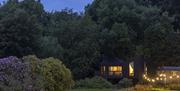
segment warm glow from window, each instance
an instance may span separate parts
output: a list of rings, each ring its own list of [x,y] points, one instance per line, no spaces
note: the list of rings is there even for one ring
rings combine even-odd
[[[122,66],[110,66],[109,69],[109,75],[121,75],[122,73]]]
[[[132,61],[129,65],[129,74],[130,76],[134,76],[134,63]]]
[[[101,73],[104,74],[105,74],[106,68],[107,67],[103,66],[101,68]]]

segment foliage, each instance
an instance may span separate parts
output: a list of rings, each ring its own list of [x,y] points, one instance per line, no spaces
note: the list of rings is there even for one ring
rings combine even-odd
[[[179,59],[180,61],[179,53],[180,55],[180,42],[179,31],[180,27],[179,8],[179,0],[116,0],[112,2],[111,0],[95,0],[85,8],[85,13],[79,14],[77,12],[73,12],[73,10],[65,9],[61,11],[51,12],[45,12],[43,6],[40,2],[40,0],[25,0],[21,1],[15,0],[9,0],[0,7],[0,57],[5,57],[13,55],[18,57],[22,57],[27,55],[34,54],[41,58],[54,57],[62,60],[65,65],[72,70],[72,74],[75,79],[83,79],[87,77],[93,77],[95,72],[95,71],[99,70],[100,59],[102,54],[108,55],[115,56],[125,60],[130,61],[138,56],[143,56],[147,60],[148,66],[151,70],[159,66],[166,65],[179,66],[180,64]],[[31,59],[34,60],[34,57],[28,57],[27,60]]]
[[[171,90],[180,90],[180,88],[179,84],[170,84],[164,87],[167,88]]]
[[[149,59],[149,63],[152,65],[156,66],[169,65],[175,65],[180,63],[175,60],[179,59],[179,57],[177,55],[180,51],[178,51],[179,47],[178,48],[179,43],[178,45],[179,37],[178,39],[179,34],[174,33],[173,30],[172,25],[170,23],[171,20],[164,17],[167,17],[167,15],[163,15],[165,16],[162,16],[161,22],[158,23],[151,26],[145,30],[144,45],[144,53],[145,57]],[[177,50],[172,50],[175,48]],[[153,63],[152,61],[153,59]]]
[[[175,31],[179,31],[180,29],[180,22],[179,24],[180,18],[180,11],[179,13],[180,9],[180,6],[179,8],[180,1],[178,0],[149,0],[151,5],[154,5],[160,8],[161,8],[162,13],[163,11],[167,11],[172,17],[173,15],[175,19],[172,24]]]
[[[85,13],[90,16],[93,21],[97,23],[100,27],[99,31],[102,31],[103,33],[104,38],[102,37],[106,42],[102,43],[101,47],[103,48],[102,51],[104,53],[112,54],[121,58],[128,60],[130,60],[135,57],[139,55],[142,55],[147,61],[149,69],[150,68],[155,68],[159,66],[166,65],[176,65],[177,62],[176,60],[179,60],[179,57],[176,55],[179,54],[178,48],[179,50],[179,37],[178,39],[179,34],[174,28],[174,22],[178,19],[175,17],[170,17],[172,13],[169,11],[170,12],[165,12],[162,8],[152,4],[147,1],[157,2],[157,0],[156,1],[152,0],[117,0],[113,2],[108,0],[96,0],[90,5],[86,7],[86,11]],[[119,37],[122,32],[123,37]],[[167,1],[173,3],[175,1],[171,0],[173,1]],[[122,24],[121,26],[117,26],[118,24]],[[126,41],[120,42],[125,39]],[[160,0],[159,2],[163,1],[164,0]],[[168,4],[167,2],[163,5]],[[179,61],[178,63],[177,65],[179,65]],[[116,32],[113,31],[116,30]]]
[[[132,32],[128,27],[126,24],[120,24],[116,23],[116,25],[115,23],[110,31],[106,31],[102,32],[102,37],[103,38],[99,39],[103,41],[101,45],[105,55],[110,55],[114,56],[115,55],[121,58],[129,60],[127,59],[130,58],[131,58],[133,54],[134,49],[132,48],[134,47],[132,42],[130,38],[130,33]]]
[[[21,60],[16,57],[11,56],[6,58],[0,59],[0,90],[3,91],[22,91],[24,89],[26,89],[22,87],[23,85],[23,81],[25,74],[24,74],[26,70],[26,66],[23,64]]]
[[[50,58],[41,60],[35,56],[24,56],[22,60],[11,56],[11,57],[0,59],[0,90],[3,91],[65,91],[69,89],[73,86],[73,82],[70,70],[65,67],[58,59]]]
[[[43,84],[42,78],[43,80],[43,78],[40,72],[42,63],[41,63],[42,61],[40,59],[33,55],[28,55],[30,56],[24,56],[22,59],[24,64],[26,64],[26,70],[27,68],[26,73],[24,80],[24,85],[27,87],[29,87],[28,90],[33,91],[40,91],[43,87],[44,89]]]
[[[0,8],[1,14],[0,12],[1,17],[0,22],[0,49],[4,52],[2,52],[1,56],[9,56],[13,55],[16,56],[21,57],[25,55],[32,54],[36,52],[38,48],[38,44],[37,46],[38,41],[37,40],[39,39],[41,30],[41,26],[38,22],[36,17],[34,17],[34,15],[27,13],[27,11],[19,7],[20,4],[21,6],[21,3],[14,2],[10,0],[10,1],[6,2],[8,3],[4,5]],[[11,8],[12,7],[14,8]],[[5,14],[7,15],[4,15]]]
[[[124,78],[122,80],[121,79],[117,85],[118,88],[128,88],[133,86],[133,82],[132,79]]]
[[[43,59],[42,61],[42,65],[41,70],[40,72],[43,78],[43,86],[45,90],[46,91],[66,91],[68,90],[73,86],[73,82],[72,77],[70,70],[65,67],[66,66],[62,64],[60,60],[52,58],[46,58],[48,59]]]
[[[134,88],[135,88],[135,91],[146,91],[151,88],[153,87],[149,85],[141,85],[137,84]]]
[[[41,41],[40,46],[40,54],[42,55],[38,55],[44,57],[49,57],[54,56],[52,57],[62,58],[62,54],[64,54],[60,52],[63,52],[63,49],[61,45],[57,43],[59,42],[58,41],[57,38],[55,38],[50,36],[46,36],[44,37],[43,37],[39,40]]]
[[[100,77],[92,77],[94,78],[89,79],[91,78],[87,78],[83,80],[80,80],[75,83],[75,87],[73,88],[92,88],[90,89],[95,88],[101,89],[106,88],[112,88],[113,85],[111,83],[104,79]]]
[[[88,76],[92,76],[94,75],[94,71],[98,62],[99,62],[100,51],[99,45],[97,39],[98,34],[96,30],[96,24],[93,22],[91,20],[88,16],[84,17],[83,18],[70,10],[64,10],[61,12],[57,12],[50,14],[50,20],[46,30],[45,35],[42,40],[40,46],[41,44],[41,53],[42,57],[46,57],[52,55],[52,56],[63,60],[63,61],[67,66],[67,67],[71,69],[73,73],[75,79],[79,79],[84,78]]]
[[[162,88],[170,90],[180,90],[180,87],[178,82],[171,82],[173,83],[168,83],[164,84],[166,83],[157,84],[153,84],[152,87],[153,88]]]
[[[145,30],[151,25],[159,21],[160,17],[160,9],[159,9],[155,7],[149,7],[139,4],[134,0],[119,0],[112,2],[108,0],[102,0],[104,1],[96,0],[90,5],[86,8],[86,14],[90,16],[94,22],[98,23],[100,27],[100,31],[102,31],[102,39],[108,42],[104,42],[101,46],[103,47],[102,52],[105,53],[110,53],[121,58],[128,60],[132,59],[136,54],[138,50],[136,50],[136,46],[140,46],[143,45],[144,31]]]

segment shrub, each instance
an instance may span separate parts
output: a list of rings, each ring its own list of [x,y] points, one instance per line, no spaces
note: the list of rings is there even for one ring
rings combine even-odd
[[[140,85],[138,84],[134,87],[135,91],[152,91],[147,89],[149,89],[153,87],[150,85]],[[153,91],[154,91],[154,90],[153,89]]]
[[[15,57],[11,57],[0,59],[0,91],[66,91],[72,87],[73,83],[73,82],[70,70],[65,67],[60,60],[52,58],[45,59],[41,60],[35,56],[25,56],[27,57],[23,57],[22,60]]]
[[[71,73],[69,69],[65,67],[60,60],[52,58],[46,58],[48,59],[43,59],[42,62],[41,73],[43,78],[44,86],[44,90],[47,91],[66,91],[70,89],[73,85],[73,81]]]
[[[171,86],[170,84],[168,88],[171,90],[178,90],[179,91],[180,89],[180,84],[171,84]]]
[[[125,78],[121,80],[120,80],[118,84],[117,85],[118,88],[127,88],[133,86],[133,82],[132,79]]]
[[[26,68],[27,68],[26,72],[25,79],[24,78],[25,84],[23,85],[26,85],[26,89],[29,91],[40,91],[43,87],[42,77],[40,73],[41,66],[42,62],[40,59],[33,55],[28,55],[30,56],[26,56],[22,58],[24,64],[26,64]]]
[[[26,74],[24,74],[26,70],[26,66],[23,64],[21,60],[16,57],[11,56],[9,57],[0,59],[0,91],[22,91],[24,89],[23,87],[23,83],[24,75]]]
[[[93,89],[94,87],[94,89],[99,88],[99,89],[108,88],[112,88],[113,85],[111,83],[104,79],[100,77],[94,77],[90,79],[89,78],[85,78],[87,79],[77,81],[75,85],[75,88],[89,88]]]

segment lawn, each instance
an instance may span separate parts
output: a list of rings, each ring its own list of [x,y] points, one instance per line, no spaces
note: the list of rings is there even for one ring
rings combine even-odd
[[[70,90],[73,91],[136,91],[132,89],[72,89],[74,90]],[[168,90],[157,88],[152,88],[146,91],[170,91],[172,90]],[[173,89],[173,91],[174,91],[174,90]]]
[[[128,89],[118,89],[120,90],[114,89],[75,89],[70,91],[134,91],[136,90]],[[150,90],[150,89],[146,91],[170,91],[171,91],[172,90],[169,90],[159,89],[154,89],[156,88],[152,89]],[[175,91],[177,90],[173,90],[172,91]]]
[[[75,89],[73,90],[70,91],[116,91],[118,90],[106,89]]]
[[[121,90],[113,89],[75,89],[70,91],[132,91],[134,90],[126,89],[119,89]]]

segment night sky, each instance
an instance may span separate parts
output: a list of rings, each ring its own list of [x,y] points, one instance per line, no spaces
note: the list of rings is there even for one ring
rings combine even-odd
[[[43,4],[46,11],[59,11],[66,8],[73,9],[73,11],[79,12],[83,12],[84,11],[84,7],[89,4],[93,2],[93,0],[41,0]],[[4,1],[6,0],[0,0],[0,2]]]

